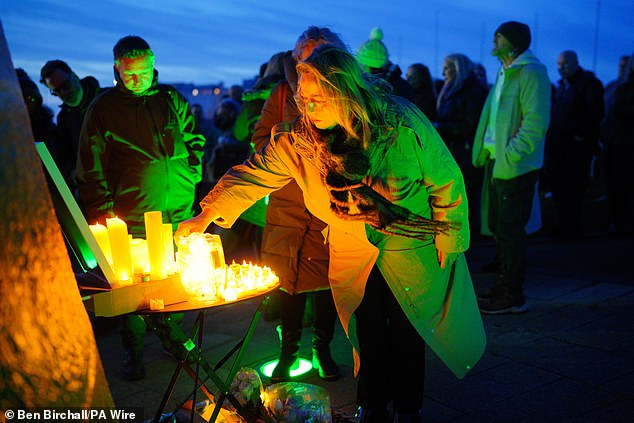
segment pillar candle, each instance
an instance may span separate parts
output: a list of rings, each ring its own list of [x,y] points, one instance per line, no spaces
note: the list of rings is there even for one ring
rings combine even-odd
[[[131,283],[133,279],[133,269],[130,248],[129,240],[126,223],[118,218],[107,218],[106,221],[109,241],[112,253],[113,264],[115,276],[118,281]]]
[[[134,273],[137,274],[144,274],[149,273],[150,270],[148,254],[147,241],[144,239],[134,238],[130,240],[130,246],[132,258]]]
[[[165,266],[165,258],[163,237],[162,220],[162,213],[159,211],[144,212],[145,227],[150,267],[150,279],[155,280],[163,279],[167,278],[167,274]]]
[[[105,257],[109,264],[112,265],[112,254],[109,240],[108,236],[108,232],[107,228],[103,225],[99,224],[89,225],[90,230],[94,237],[98,245]]]
[[[165,262],[165,266],[167,274],[170,275],[175,273],[175,267],[174,246],[172,224],[170,223],[164,223],[162,226],[162,237],[164,245]]]

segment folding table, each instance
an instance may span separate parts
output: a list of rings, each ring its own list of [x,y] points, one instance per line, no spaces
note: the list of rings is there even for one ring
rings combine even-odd
[[[170,305],[160,310],[140,310],[135,313],[143,317],[148,326],[159,338],[164,347],[179,361],[173,373],[155,416],[154,422],[159,422],[181,372],[185,370],[194,380],[194,388],[192,392],[192,421],[195,412],[196,396],[198,388],[216,404],[209,422],[215,421],[225,400],[229,400],[240,415],[249,421],[248,417],[240,404],[230,392],[230,387],[233,380],[240,367],[242,358],[249,344],[263,309],[269,301],[269,293],[278,287],[274,286],[263,291],[228,302],[219,301],[211,302],[188,301]],[[215,366],[211,365],[202,353],[205,314],[206,310],[256,298],[263,297],[252,318],[244,336]],[[196,320],[189,335],[185,334],[180,325],[171,319],[170,313],[197,312]],[[235,356],[228,373],[224,379],[216,373],[234,354]],[[219,392],[216,396],[207,386],[205,380],[201,380],[199,370],[201,368]]]

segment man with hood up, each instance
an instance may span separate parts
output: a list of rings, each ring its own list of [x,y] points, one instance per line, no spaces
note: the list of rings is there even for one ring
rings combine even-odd
[[[81,133],[77,169],[77,178],[80,197],[89,224],[105,223],[105,218],[116,216],[125,221],[134,238],[145,238],[144,212],[161,210],[164,223],[171,223],[175,227],[181,222],[193,216],[195,187],[202,177],[201,160],[205,138],[199,134],[195,119],[186,99],[171,86],[158,84],[158,73],[154,68],[154,54],[145,40],[137,36],[126,36],[119,40],[113,48],[116,86],[97,97],[88,109]],[[125,316],[121,333],[127,356],[123,371],[127,380],[143,379],[145,371],[142,361],[143,337],[146,331],[145,322],[138,316]]]
[[[488,224],[494,236],[500,267],[496,283],[486,291],[478,293],[480,312],[489,314],[520,313],[527,310],[523,292],[523,286],[526,268],[526,235],[525,228],[530,216],[538,170],[543,167],[545,137],[549,124],[551,87],[546,68],[529,49],[531,39],[530,28],[523,23],[512,21],[501,24],[494,34],[492,55],[502,61],[495,84],[490,91],[481,114],[473,146],[473,164],[477,167],[486,167],[484,184],[488,185]]]

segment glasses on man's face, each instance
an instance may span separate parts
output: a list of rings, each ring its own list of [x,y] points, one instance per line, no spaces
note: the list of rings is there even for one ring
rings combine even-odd
[[[61,84],[57,87],[53,88],[49,88],[51,94],[58,97],[62,95],[66,94],[71,90],[72,86],[72,82],[70,77],[67,79]]]

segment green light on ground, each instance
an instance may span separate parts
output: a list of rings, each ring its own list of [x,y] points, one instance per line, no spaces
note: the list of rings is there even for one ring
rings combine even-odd
[[[312,365],[311,361],[300,357],[298,367],[290,371],[291,379],[305,374],[312,370]],[[260,367],[260,373],[265,376],[270,378],[272,373],[278,362],[278,359],[267,362]]]

